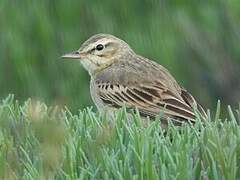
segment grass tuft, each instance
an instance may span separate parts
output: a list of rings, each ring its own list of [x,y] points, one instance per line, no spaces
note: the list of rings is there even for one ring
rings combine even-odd
[[[29,99],[22,105],[11,95],[0,102],[0,179],[160,179],[236,179],[240,177],[240,143],[239,110],[235,112],[228,106],[229,118],[223,121],[220,116],[220,102],[217,103],[217,108],[214,119],[207,121],[204,125],[199,121],[193,126],[185,124],[181,127],[175,127],[171,122],[165,131],[160,128],[160,121],[153,121],[148,123],[146,127],[141,126],[142,121],[138,113],[132,114],[131,119],[124,108],[116,112],[109,118],[107,114],[95,113],[89,108],[82,110],[76,115],[72,114],[66,107],[64,110],[56,107],[48,107],[43,103]]]

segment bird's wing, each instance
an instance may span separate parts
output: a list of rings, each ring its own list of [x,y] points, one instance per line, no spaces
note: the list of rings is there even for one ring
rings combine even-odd
[[[119,108],[125,105],[128,108],[135,109],[137,108],[142,116],[148,116],[153,118],[154,117],[162,112],[168,117],[171,117],[177,121],[181,122],[188,121],[195,122],[195,115],[193,111],[193,104],[190,99],[194,100],[192,96],[190,96],[185,90],[183,93],[183,97],[173,94],[169,89],[165,89],[160,85],[156,83],[150,84],[148,85],[142,84],[130,86],[125,86],[121,84],[115,84],[108,82],[97,82],[96,86],[98,90],[99,96],[103,103],[107,106]],[[184,100],[188,98],[190,100]]]
[[[202,117],[202,118],[206,119],[207,117],[207,115],[205,111],[201,105],[196,101],[192,95],[183,88],[181,88],[181,96],[186,103],[192,108],[195,108]]]

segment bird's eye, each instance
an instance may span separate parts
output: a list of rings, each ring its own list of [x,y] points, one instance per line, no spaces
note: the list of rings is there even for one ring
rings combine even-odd
[[[105,47],[101,44],[98,44],[96,47],[97,50],[100,51]]]

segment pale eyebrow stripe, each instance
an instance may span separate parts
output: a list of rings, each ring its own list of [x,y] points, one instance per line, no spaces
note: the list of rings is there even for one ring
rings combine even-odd
[[[94,51],[95,49],[96,51],[96,47],[93,48],[87,51],[87,53],[90,53]],[[106,47],[114,43],[110,42],[109,42],[105,44],[104,47]]]

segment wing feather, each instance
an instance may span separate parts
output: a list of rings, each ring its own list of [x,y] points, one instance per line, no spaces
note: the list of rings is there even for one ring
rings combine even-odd
[[[125,87],[121,85],[117,84],[103,83],[99,83],[97,85],[100,98],[105,105],[117,108],[121,107],[125,105],[129,108],[133,109],[137,108],[142,116],[148,116],[153,119],[157,115],[163,111],[166,116],[171,117],[178,123],[180,122],[189,121],[195,122],[195,115],[193,111],[193,107],[190,101],[186,101],[185,99],[190,96],[187,96],[185,90],[183,94],[183,98],[180,98],[170,91],[162,88],[156,85],[152,86],[148,85],[146,86],[142,85],[130,87]],[[190,98],[195,101],[193,97]],[[205,111],[201,109],[203,112]]]

